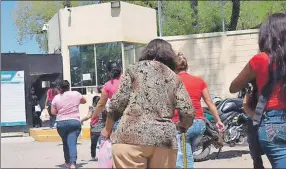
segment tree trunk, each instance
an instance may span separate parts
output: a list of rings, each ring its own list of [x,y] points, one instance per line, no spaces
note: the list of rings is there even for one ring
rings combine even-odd
[[[198,24],[198,0],[190,0],[191,2],[191,8],[193,9],[193,13],[192,16],[194,19],[193,23],[192,21],[192,26],[196,27]]]
[[[232,13],[230,23],[228,30],[231,31],[232,31],[236,30],[238,22],[240,11],[240,0],[232,0]]]

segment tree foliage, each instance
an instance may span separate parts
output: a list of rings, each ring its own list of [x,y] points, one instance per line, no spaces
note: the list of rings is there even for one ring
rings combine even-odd
[[[286,12],[286,1],[242,1],[240,0],[224,1],[223,6],[221,1],[205,1],[191,0],[189,1],[162,1],[163,25],[163,35],[166,36],[180,35],[197,33],[216,32],[222,31],[222,6],[224,11],[224,17],[226,30],[233,30],[250,29],[255,27],[262,23],[270,14],[278,12]],[[18,34],[18,41],[20,44],[25,43],[27,39],[35,38],[39,45],[39,48],[43,51],[47,51],[47,40],[45,35],[41,31],[43,24],[48,22],[58,10],[64,7],[63,1],[18,1],[16,8],[13,13],[13,18]],[[142,1],[126,1],[129,3],[152,8],[156,10],[158,9],[157,1],[140,0]],[[96,1],[71,1],[72,6],[78,6],[96,3]]]
[[[33,39],[34,37],[38,44],[41,51],[45,52],[48,50],[47,47],[47,38],[46,33],[42,32],[42,28],[43,24],[47,23],[59,10],[59,9],[64,8],[64,6],[63,1],[18,1],[15,9],[12,14],[14,23],[15,24],[18,37],[18,43],[21,44],[25,43],[28,39]],[[72,5],[72,6],[76,6],[85,5],[93,3],[92,1],[71,1]]]

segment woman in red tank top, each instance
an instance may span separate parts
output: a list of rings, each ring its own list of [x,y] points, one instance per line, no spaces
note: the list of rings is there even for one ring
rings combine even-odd
[[[60,93],[56,86],[56,84],[57,83],[53,82],[52,81],[51,86],[47,91],[46,96],[45,106],[47,109],[49,113],[50,117],[50,128],[55,128],[55,126],[56,116],[51,113],[51,104],[55,96]]]
[[[183,83],[188,93],[191,98],[193,105],[196,111],[195,115],[195,119],[192,126],[187,130],[186,135],[187,160],[187,168],[193,168],[194,161],[192,152],[193,153],[195,149],[197,144],[200,140],[204,133],[206,129],[205,119],[203,109],[201,105],[201,99],[203,99],[208,106],[212,115],[217,123],[216,125],[220,131],[224,130],[224,126],[220,119],[218,112],[215,105],[213,103],[210,96],[209,91],[205,82],[202,78],[188,74],[186,71],[188,70],[188,65],[185,57],[180,52],[176,62],[177,65],[176,72]],[[183,158],[179,157],[181,153],[179,151],[177,160],[177,164],[176,164],[178,168],[183,168]],[[175,117],[174,116],[173,121],[179,118]],[[176,136],[179,137],[181,136]]]
[[[261,52],[253,57],[240,73],[233,81],[230,87],[230,92],[235,93],[242,89],[246,84],[255,79],[258,87],[258,94],[260,95],[264,86],[267,84],[269,79],[273,80],[273,74],[268,73],[271,72],[276,71],[277,79],[278,80],[272,91],[265,108],[265,112],[262,117],[261,123],[259,125],[258,134],[258,138],[261,146],[271,163],[273,168],[286,168],[286,96],[286,14],[278,13],[270,16],[267,21],[262,24],[260,28],[259,39],[259,47]]]

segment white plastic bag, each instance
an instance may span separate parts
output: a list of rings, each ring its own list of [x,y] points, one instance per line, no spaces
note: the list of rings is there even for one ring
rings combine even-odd
[[[99,150],[100,146],[99,141],[97,142],[96,151],[96,156],[98,159],[99,155],[98,156],[99,152],[100,148]]]
[[[102,140],[102,143],[101,143],[98,155],[98,168],[112,168],[112,145],[111,140],[107,139],[109,140]]]
[[[50,120],[50,116],[48,110],[47,109],[43,109],[43,111],[41,113],[40,119],[44,122]]]
[[[35,112],[41,112],[42,111],[40,105],[38,103],[35,107]]]

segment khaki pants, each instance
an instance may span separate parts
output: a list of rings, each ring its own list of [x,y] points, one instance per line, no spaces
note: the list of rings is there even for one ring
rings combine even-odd
[[[113,168],[175,168],[176,166],[177,150],[173,149],[162,148],[153,146],[142,146],[138,145],[120,144],[113,144],[112,147],[113,164]]]

